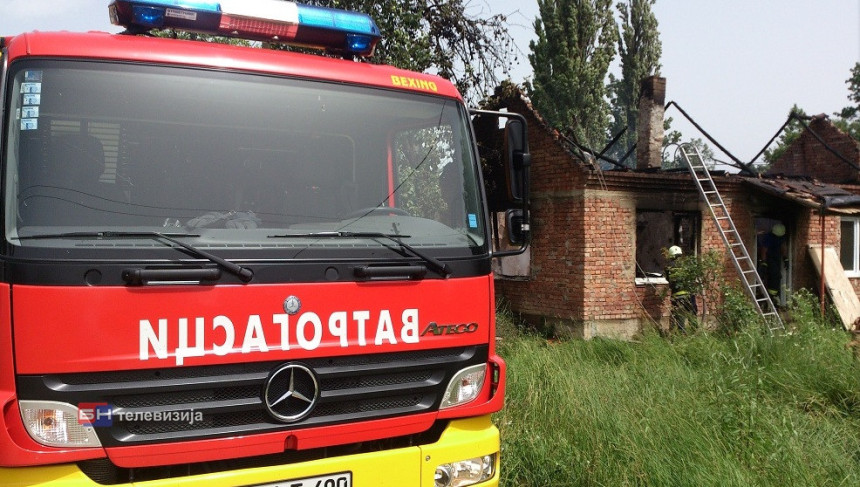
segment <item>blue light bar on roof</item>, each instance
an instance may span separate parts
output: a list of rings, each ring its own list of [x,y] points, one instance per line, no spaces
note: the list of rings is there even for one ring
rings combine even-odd
[[[333,53],[366,56],[370,56],[381,37],[379,29],[370,17],[362,13],[298,4],[294,2],[276,0],[115,0],[109,6],[112,24],[123,26],[133,32],[144,32],[149,30],[170,28],[198,32],[213,35],[289,44],[322,49]]]

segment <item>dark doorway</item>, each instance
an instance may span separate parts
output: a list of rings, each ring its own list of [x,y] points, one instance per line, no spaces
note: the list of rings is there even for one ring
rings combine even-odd
[[[755,221],[756,237],[756,267],[763,282],[775,304],[779,306],[785,306],[790,296],[791,288],[792,255],[791,248],[790,227],[787,222],[781,219],[769,217],[756,217]]]

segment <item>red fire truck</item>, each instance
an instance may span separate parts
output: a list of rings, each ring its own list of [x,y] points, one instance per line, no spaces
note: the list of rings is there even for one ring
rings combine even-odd
[[[0,258],[0,485],[245,485],[291,487],[429,486],[498,485],[499,437],[489,415],[502,407],[506,366],[495,350],[492,260],[497,200],[519,208],[511,235],[526,235],[528,151],[523,120],[511,113],[500,130],[502,196],[493,200],[485,186],[471,118],[501,115],[468,111],[456,89],[442,78],[352,60],[371,53],[381,34],[367,15],[272,0],[115,0],[108,6],[113,22],[128,29],[122,34],[33,32],[0,39],[0,68],[3,237]],[[320,48],[344,58],[146,35],[151,29],[171,29]]]

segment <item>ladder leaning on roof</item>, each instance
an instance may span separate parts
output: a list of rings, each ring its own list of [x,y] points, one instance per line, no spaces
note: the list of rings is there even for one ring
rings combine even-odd
[[[708,207],[714,222],[741,278],[742,283],[760,315],[766,320],[768,326],[771,331],[784,329],[783,323],[778,313],[777,309],[756,269],[755,263],[751,258],[734,224],[697,147],[688,144],[683,144],[679,148],[701,196]]]

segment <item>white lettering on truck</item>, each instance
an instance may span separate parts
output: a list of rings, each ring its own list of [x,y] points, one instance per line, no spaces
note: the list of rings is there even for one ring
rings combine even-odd
[[[290,314],[274,314],[265,326],[260,315],[249,315],[243,330],[239,330],[229,317],[221,315],[215,316],[208,327],[205,317],[196,317],[193,321],[193,343],[189,335],[189,318],[180,318],[175,322],[178,329],[178,342],[173,352],[177,366],[183,365],[186,358],[203,356],[209,353],[219,356],[235,353],[249,354],[255,352],[265,353],[274,350],[288,351],[293,347],[309,351],[317,349],[323,341],[326,330],[340,347],[346,348],[352,343],[360,347],[368,346],[367,332],[372,329],[370,311],[360,310],[351,312],[335,311],[324,321],[317,313],[307,312],[301,314],[292,326]],[[376,325],[372,344],[378,346],[401,343],[415,344],[419,342],[418,319],[418,309],[404,309],[396,325],[389,310],[381,310],[376,318]],[[169,358],[170,345],[168,337],[169,323],[168,318],[158,318],[155,325],[147,319],[139,320],[139,360],[146,361],[152,356],[158,359]],[[267,337],[279,334],[279,343],[270,342]],[[237,337],[241,337],[241,344],[237,344]],[[211,343],[211,348],[207,350],[206,343]]]

